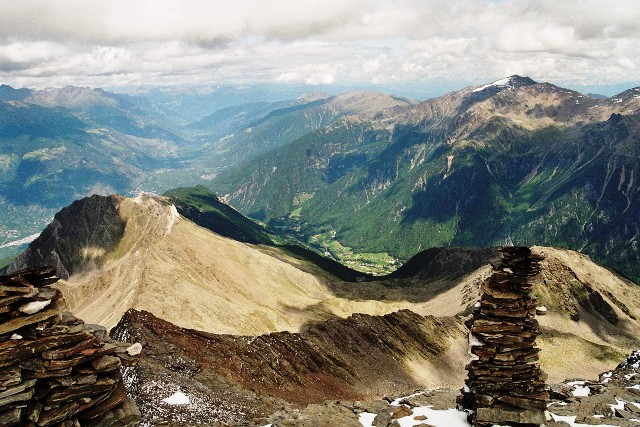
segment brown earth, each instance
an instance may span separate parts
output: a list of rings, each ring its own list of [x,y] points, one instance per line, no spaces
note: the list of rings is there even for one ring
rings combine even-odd
[[[226,421],[238,423],[242,420],[267,416],[281,407],[298,408],[328,400],[369,400],[387,393],[401,393],[428,385],[437,388],[452,381],[462,383],[464,371],[456,366],[466,352],[466,346],[459,345],[465,341],[466,331],[459,318],[422,316],[406,310],[382,316],[355,315],[346,319],[331,320],[310,326],[304,333],[279,332],[253,337],[211,334],[177,327],[146,312],[130,310],[110,334],[142,343],[144,350],[138,365],[124,374],[145,418],[184,419],[196,422],[201,415],[196,408],[183,407],[162,413],[163,400],[179,389],[194,400],[220,409],[212,421]],[[430,373],[428,379],[414,375],[417,370]]]

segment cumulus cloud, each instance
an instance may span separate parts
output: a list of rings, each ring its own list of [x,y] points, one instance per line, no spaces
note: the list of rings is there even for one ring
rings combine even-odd
[[[610,84],[640,80],[636,59],[640,54],[640,7],[635,0],[589,0],[561,2],[551,0],[401,0],[393,2],[378,0],[135,0],[88,1],[82,0],[22,0],[0,3],[0,80],[5,83],[38,87],[71,84],[94,86],[121,86],[147,84],[294,82],[315,85],[368,82],[378,84],[411,83],[422,85],[444,80],[475,84],[518,72],[536,78],[588,84]]]

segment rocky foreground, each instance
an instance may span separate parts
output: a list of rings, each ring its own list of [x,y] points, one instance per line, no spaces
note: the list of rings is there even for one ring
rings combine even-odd
[[[390,427],[422,426],[449,427],[468,427],[467,413],[455,409],[460,390],[444,388],[423,390],[403,372],[403,354],[413,354],[407,350],[422,341],[421,351],[431,351],[430,359],[444,370],[454,372],[443,357],[443,348],[425,342],[430,325],[435,319],[424,318],[407,311],[381,317],[359,316],[313,327],[303,335],[280,333],[257,337],[242,337],[210,334],[178,328],[147,313],[130,311],[113,333],[119,339],[141,342],[146,348],[137,366],[124,369],[125,384],[142,410],[142,425],[190,426],[195,425],[221,426]],[[565,422],[626,427],[639,425],[632,419],[640,419],[640,351],[632,355],[615,369],[601,375],[599,380],[574,378],[550,386],[550,398],[546,426],[566,426]],[[390,337],[403,331],[422,337],[404,347],[394,344]],[[465,333],[456,323],[438,325],[454,335]],[[342,336],[342,351],[328,351],[327,343]],[[409,332],[406,328],[411,323],[421,324],[417,331]],[[368,341],[353,341],[356,331]],[[351,357],[361,361],[351,366]],[[326,333],[334,329],[335,335]]]
[[[356,427],[471,427],[467,420],[467,413],[454,409],[459,391],[447,389],[420,390],[405,396],[386,398],[370,402],[334,401],[311,405],[300,409],[278,411],[268,417],[265,424],[256,423],[251,425],[260,425],[310,427],[333,426]],[[597,381],[574,379],[561,383],[554,384],[549,387],[551,399],[547,406],[545,425],[549,427],[585,427],[591,425],[604,426],[631,427],[640,425],[640,351],[632,354],[622,363],[613,370],[602,374]]]
[[[125,382],[139,405],[145,422],[151,425],[166,422],[175,425],[189,425],[205,422],[209,425],[258,425],[279,410],[297,410],[306,406],[334,399],[347,401],[372,400],[386,393],[399,393],[423,386],[424,382],[416,380],[415,373],[421,370],[433,373],[441,371],[443,376],[458,375],[460,383],[465,372],[450,364],[459,359],[466,350],[452,346],[451,339],[459,340],[467,334],[462,323],[452,318],[424,317],[406,310],[383,316],[355,315],[347,319],[337,319],[310,326],[307,331],[297,334],[282,332],[254,337],[211,334],[177,327],[148,313],[130,310],[112,332],[112,336],[120,340],[141,342],[145,349],[136,367],[124,369]],[[415,372],[409,368],[407,361],[414,362]]]
[[[61,292],[50,285],[57,281],[54,268],[42,268],[21,271],[11,276],[0,276],[0,426],[62,426],[67,427],[84,425],[118,427],[136,425],[140,417],[140,413],[134,402],[127,395],[119,368],[122,364],[134,366],[140,346],[113,341],[107,337],[105,328],[97,325],[86,324],[68,313],[61,313],[65,305]]]

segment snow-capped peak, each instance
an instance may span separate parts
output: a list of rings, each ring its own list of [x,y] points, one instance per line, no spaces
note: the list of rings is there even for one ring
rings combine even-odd
[[[473,92],[479,92],[491,87],[503,87],[509,89],[518,88],[516,87],[524,86],[535,83],[531,78],[514,75],[513,76],[507,77],[482,86],[473,90]]]

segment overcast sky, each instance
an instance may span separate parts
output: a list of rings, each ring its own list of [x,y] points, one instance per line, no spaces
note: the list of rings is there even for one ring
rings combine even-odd
[[[570,87],[608,91],[640,85],[640,0],[301,0],[0,0],[0,82],[17,87],[41,87],[73,85],[96,87],[132,87],[137,85],[285,83],[321,85],[378,85],[382,87],[415,87],[418,94],[426,88],[446,88],[487,82],[513,74],[527,75],[539,81],[550,81]]]

